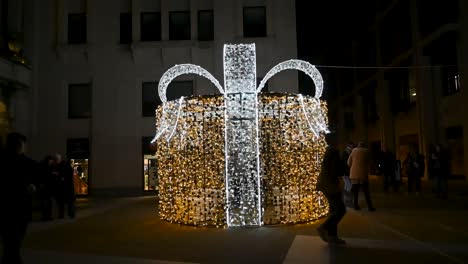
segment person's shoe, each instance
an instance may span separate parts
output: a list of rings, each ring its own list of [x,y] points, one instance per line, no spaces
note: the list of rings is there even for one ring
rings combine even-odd
[[[370,212],[372,212],[376,211],[376,209],[372,207],[368,208],[369,213]]]
[[[319,236],[324,242],[328,242],[328,232],[321,226],[320,226],[316,229],[317,231]]]
[[[329,244],[336,245],[345,245],[346,243],[346,241],[340,238],[336,237],[329,237],[328,242]]]

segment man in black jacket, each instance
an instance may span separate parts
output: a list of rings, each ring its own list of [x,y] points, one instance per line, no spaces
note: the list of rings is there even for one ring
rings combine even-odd
[[[0,186],[0,208],[2,215],[0,218],[0,231],[3,243],[3,249],[2,264],[12,264],[21,263],[20,248],[26,232],[28,224],[31,220],[32,200],[32,194],[34,191],[34,185],[32,185],[32,177],[35,170],[35,162],[24,155],[26,139],[25,136],[18,133],[10,133],[7,137],[5,149],[0,158],[0,173],[1,177]]]
[[[333,244],[345,244],[345,241],[338,237],[337,226],[345,214],[346,210],[339,185],[339,177],[343,176],[343,167],[338,150],[332,145],[332,134],[326,134],[326,140],[328,144],[323,160],[320,173],[317,182],[316,188],[324,194],[329,203],[329,215],[325,222],[317,228],[319,236],[326,242]]]

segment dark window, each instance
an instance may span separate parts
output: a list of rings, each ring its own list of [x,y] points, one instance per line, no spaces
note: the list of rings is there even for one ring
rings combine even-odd
[[[169,12],[169,39],[172,40],[190,40],[191,38],[191,33],[190,12],[188,11],[177,11],[175,12]]]
[[[131,13],[121,13],[120,16],[120,43],[123,44],[128,44],[132,42],[132,18]]]
[[[453,94],[458,93],[460,90],[460,77],[459,73],[458,68],[457,66],[450,66],[442,68],[442,79],[443,95],[447,96]]]
[[[266,7],[244,7],[243,12],[243,25],[244,37],[266,37],[267,33],[266,26]]]
[[[141,41],[160,41],[161,39],[161,16],[159,12],[144,12],[142,13],[141,14]]]
[[[69,118],[90,118],[92,114],[91,115],[92,103],[92,95],[91,88],[90,84],[70,84],[68,88],[68,114]]]
[[[155,115],[155,111],[157,106],[161,103],[160,99],[158,95],[158,83],[156,82],[144,82],[142,85],[142,113],[143,117],[151,117]]]
[[[193,94],[193,81],[174,81],[169,84],[167,91],[167,100],[174,100],[179,98],[182,96],[192,96]]]
[[[77,13],[73,14],[68,14],[68,43],[71,44],[82,44],[86,43],[87,39],[87,27],[86,14],[84,13]]]
[[[211,10],[202,10],[198,12],[198,40],[202,41],[206,41],[213,40],[214,38],[214,24],[213,11]]]
[[[158,93],[158,83],[154,82],[144,82],[142,86],[142,113],[143,117],[154,117],[157,106],[161,104],[161,102]],[[169,84],[166,94],[168,101],[177,99],[183,96],[189,96],[193,95],[193,81],[174,81]]]

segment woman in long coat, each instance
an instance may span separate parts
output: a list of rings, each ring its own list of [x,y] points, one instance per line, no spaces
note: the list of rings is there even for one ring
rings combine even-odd
[[[352,183],[352,190],[354,197],[354,210],[360,210],[358,198],[361,187],[364,193],[368,208],[369,211],[376,211],[372,204],[369,189],[369,182],[368,178],[369,170],[370,159],[369,155],[369,150],[365,146],[364,142],[359,142],[358,146],[352,150],[347,162],[350,169],[350,179]]]

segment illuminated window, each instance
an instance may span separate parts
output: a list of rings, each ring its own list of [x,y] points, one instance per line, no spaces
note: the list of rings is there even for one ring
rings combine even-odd
[[[73,176],[74,190],[76,195],[88,195],[89,171],[89,152],[90,154],[89,139],[87,138],[68,138],[67,141],[67,156],[73,169]]]
[[[156,151],[155,146],[151,143],[152,137],[143,137],[142,140],[143,167],[143,187],[144,191],[153,191],[157,190],[158,185],[157,162],[155,153]]]

